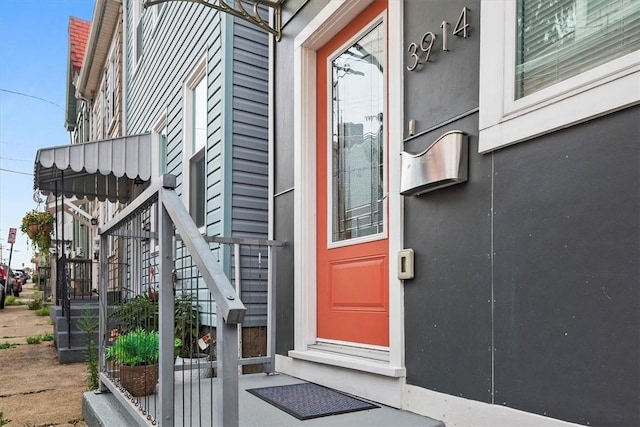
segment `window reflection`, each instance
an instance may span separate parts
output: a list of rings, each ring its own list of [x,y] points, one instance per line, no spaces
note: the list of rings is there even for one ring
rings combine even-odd
[[[382,233],[384,217],[383,198],[384,158],[383,118],[384,102],[384,40],[382,23],[372,30],[332,61],[332,151],[331,156],[332,190],[332,241],[334,242]]]

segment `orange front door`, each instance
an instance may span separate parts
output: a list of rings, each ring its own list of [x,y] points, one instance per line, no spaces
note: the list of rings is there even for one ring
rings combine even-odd
[[[386,0],[377,0],[318,51],[317,60],[317,303],[317,336],[320,341],[357,343],[368,345],[389,346],[388,256],[386,187],[387,137],[385,119],[386,97],[386,29],[383,17],[387,4]]]

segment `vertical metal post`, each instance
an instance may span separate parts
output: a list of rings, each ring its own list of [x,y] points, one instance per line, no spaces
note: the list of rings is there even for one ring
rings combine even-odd
[[[275,372],[275,362],[276,326],[276,295],[274,283],[274,279],[276,276],[276,249],[272,246],[268,246],[268,272],[267,295],[267,314],[267,354],[270,358],[270,362],[268,367],[264,370],[268,374]]]
[[[171,219],[164,205],[164,192],[174,190],[163,189],[159,191],[157,204],[158,218],[159,270],[160,274],[159,279],[159,324],[160,339],[159,372],[160,424],[164,426],[174,426],[174,338],[175,334],[174,327],[174,300],[172,276],[173,249],[172,245],[173,239],[173,228]]]
[[[238,296],[241,297],[241,266],[240,243],[233,243],[234,253],[234,273],[235,289]],[[242,324],[237,324],[238,332],[238,358],[242,358]],[[242,366],[238,366],[238,373],[241,374],[243,369]]]
[[[234,427],[239,425],[239,393],[238,389],[239,385],[238,370],[238,329],[236,324],[227,324],[223,317],[219,308],[216,315],[217,321],[216,335],[217,337],[217,367],[218,369],[215,425],[219,427]]]
[[[108,241],[107,243],[108,235],[99,234],[99,310],[99,329],[98,346],[99,368],[99,372],[106,372],[106,364],[104,355],[106,349],[106,345],[108,321],[108,257],[107,251]],[[99,390],[104,393],[108,389],[101,380],[99,383]]]

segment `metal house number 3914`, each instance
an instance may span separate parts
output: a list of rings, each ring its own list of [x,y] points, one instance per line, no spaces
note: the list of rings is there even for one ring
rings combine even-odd
[[[434,33],[429,31],[424,34],[421,39],[419,44],[411,43],[408,48],[410,55],[413,60],[413,64],[406,67],[408,71],[414,71],[419,64],[429,62],[429,58],[437,37]],[[468,8],[463,7],[452,33],[454,36],[460,36],[464,38],[468,38],[468,29],[470,26],[468,22]],[[440,26],[442,30],[442,51],[449,51],[448,46],[448,39],[447,28],[450,24],[446,21],[443,21]],[[420,50],[424,55],[424,60],[421,62],[421,56],[418,50]]]

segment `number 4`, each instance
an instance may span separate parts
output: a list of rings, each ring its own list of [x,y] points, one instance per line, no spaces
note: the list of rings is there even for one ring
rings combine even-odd
[[[467,38],[467,28],[470,26],[467,19],[468,19],[467,15],[468,9],[464,6],[453,30],[453,35],[459,35],[461,32],[463,38]]]

